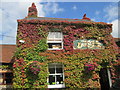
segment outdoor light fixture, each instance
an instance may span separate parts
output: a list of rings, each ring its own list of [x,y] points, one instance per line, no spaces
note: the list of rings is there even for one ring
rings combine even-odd
[[[26,41],[22,40],[19,40],[19,42],[24,43]]]

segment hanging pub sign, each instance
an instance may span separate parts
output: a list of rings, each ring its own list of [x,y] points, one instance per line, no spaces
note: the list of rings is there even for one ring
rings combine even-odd
[[[104,48],[103,44],[100,42],[96,40],[92,39],[83,39],[81,40],[76,40],[72,43],[74,43],[74,49],[100,49]]]

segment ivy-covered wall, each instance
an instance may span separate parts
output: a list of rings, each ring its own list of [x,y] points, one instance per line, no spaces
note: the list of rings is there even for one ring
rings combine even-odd
[[[47,84],[47,79],[49,74],[48,69],[48,64],[51,63],[62,63],[64,66],[64,72],[65,78],[64,82],[66,86],[66,88],[100,88],[100,84],[99,80],[100,78],[98,72],[99,72],[101,68],[106,67],[104,68],[109,68],[113,66],[113,63],[117,63],[116,62],[117,47],[112,36],[111,35],[112,29],[112,25],[110,24],[103,23],[97,22],[77,21],[69,21],[49,20],[42,20],[34,19],[30,20],[25,19],[21,20],[18,20],[18,24],[17,43],[17,50],[14,56],[15,56],[15,61],[13,66],[14,68],[14,75],[13,84],[14,88],[47,88],[48,82]],[[63,32],[63,49],[61,50],[47,50],[48,46],[46,42],[47,40],[47,36],[49,31],[54,31],[54,32],[58,31]],[[79,40],[81,39],[95,39],[104,43],[104,49],[73,49],[73,41],[75,40]],[[24,40],[25,42],[24,43],[20,43],[19,40]]]

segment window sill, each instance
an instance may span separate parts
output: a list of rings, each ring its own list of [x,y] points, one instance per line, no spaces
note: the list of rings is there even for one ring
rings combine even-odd
[[[65,84],[59,84],[57,85],[48,85],[48,88],[65,88]]]
[[[47,49],[50,50],[62,50],[62,48],[58,49],[59,48],[55,48],[53,49]]]

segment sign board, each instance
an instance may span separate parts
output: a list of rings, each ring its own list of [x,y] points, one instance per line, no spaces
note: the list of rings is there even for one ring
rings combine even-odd
[[[103,44],[96,40],[92,39],[84,39],[80,40],[76,40],[72,43],[74,43],[74,49],[100,49],[104,48]]]

